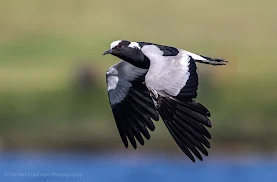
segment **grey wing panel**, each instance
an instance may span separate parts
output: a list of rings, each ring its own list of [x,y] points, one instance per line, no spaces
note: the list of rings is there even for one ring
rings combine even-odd
[[[151,97],[147,88],[144,83],[144,78],[147,70],[138,68],[124,61],[121,61],[115,65],[110,68],[107,72],[107,82],[109,99],[118,130],[122,140],[125,146],[128,147],[128,139],[134,148],[138,147],[137,146],[136,139],[142,146],[144,143],[144,139],[143,141],[142,135],[149,140],[150,136],[147,128],[153,131],[155,127],[151,119],[158,120],[159,116],[157,112]]]

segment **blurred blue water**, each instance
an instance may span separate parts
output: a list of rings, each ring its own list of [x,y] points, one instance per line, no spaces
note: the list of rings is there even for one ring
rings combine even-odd
[[[0,182],[7,182],[15,181],[26,182],[40,181],[45,182],[71,182],[75,181],[90,182],[154,182],[186,182],[184,181],[192,182],[246,182],[277,182],[277,160],[272,158],[264,158],[260,157],[244,160],[233,160],[220,157],[214,157],[214,159],[210,159],[203,162],[192,163],[187,160],[154,155],[135,157],[120,155],[113,156],[109,155],[104,155],[98,156],[94,155],[74,154],[45,154],[23,153],[0,153]]]

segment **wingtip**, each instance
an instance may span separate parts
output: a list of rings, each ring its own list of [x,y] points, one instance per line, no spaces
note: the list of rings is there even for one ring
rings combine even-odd
[[[137,145],[138,144],[134,143],[132,145],[134,149],[137,149]]]
[[[197,162],[196,161],[195,158],[190,158],[193,163]]]
[[[125,148],[127,149],[128,147],[128,143],[127,138],[125,141],[125,138],[122,138],[122,143],[123,143]]]
[[[157,115],[155,117],[151,118],[156,121],[159,121],[160,118],[159,117],[158,112]]]
[[[212,124],[210,120],[208,120],[206,124],[208,124],[204,126],[207,126],[205,127],[212,128]]]

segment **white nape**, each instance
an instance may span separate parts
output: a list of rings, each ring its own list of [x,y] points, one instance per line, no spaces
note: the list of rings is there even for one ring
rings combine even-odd
[[[128,47],[137,48],[141,49],[141,48],[137,42],[131,42]]]
[[[110,48],[112,49],[118,45],[121,41],[122,40],[119,40],[115,41],[110,44]]]

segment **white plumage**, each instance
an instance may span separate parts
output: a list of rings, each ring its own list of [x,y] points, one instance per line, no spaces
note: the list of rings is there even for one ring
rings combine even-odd
[[[140,47],[138,43],[136,42],[131,42],[129,46],[127,47],[138,48],[140,49]]]
[[[177,56],[163,56],[163,52],[155,45],[146,45],[140,50],[150,59],[150,67],[145,79],[146,85],[151,88],[158,92],[163,91],[172,96],[177,96],[182,88],[186,85],[186,83],[189,78],[190,74],[188,70],[189,68],[189,56],[186,52],[181,50]]]
[[[118,45],[121,41],[122,40],[119,40],[115,41],[110,44],[110,48],[112,49]]]

